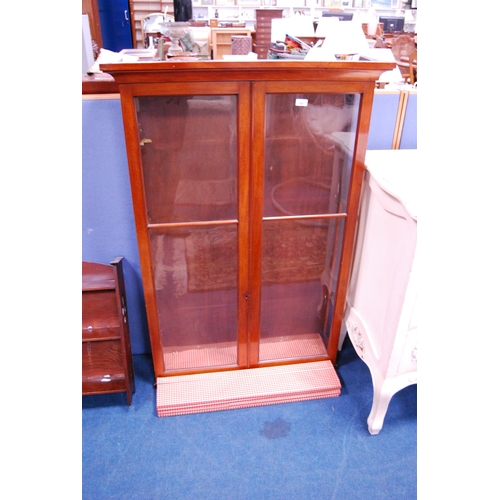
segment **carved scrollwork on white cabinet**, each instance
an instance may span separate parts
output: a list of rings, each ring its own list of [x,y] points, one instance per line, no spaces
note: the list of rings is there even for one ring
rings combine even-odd
[[[364,344],[364,338],[362,334],[357,325],[351,321],[347,321],[347,326],[350,336],[351,340],[357,351],[362,360],[364,357],[364,353],[365,349]]]

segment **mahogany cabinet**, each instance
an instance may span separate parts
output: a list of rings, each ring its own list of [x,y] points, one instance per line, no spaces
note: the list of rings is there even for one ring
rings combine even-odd
[[[271,36],[272,28],[272,19],[278,18],[282,18],[283,9],[256,9],[255,14],[256,15],[255,34],[255,48],[254,52],[257,53],[259,59],[267,59],[268,55],[268,51],[271,47],[273,41]]]
[[[82,261],[82,395],[87,395],[122,392],[126,393],[128,406],[132,404],[132,395],[135,389],[133,365],[130,341],[125,290],[122,265],[123,257],[118,257],[109,264]]]
[[[335,359],[342,320],[375,83],[381,73],[395,66],[391,63],[356,62],[318,63],[299,61],[261,61],[240,63],[224,61],[188,62],[108,63],[101,69],[113,75],[120,90],[142,274],[155,373],[157,377],[200,372],[254,368],[265,366]]]

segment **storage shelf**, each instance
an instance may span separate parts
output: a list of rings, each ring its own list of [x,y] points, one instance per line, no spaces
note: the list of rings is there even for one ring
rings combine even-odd
[[[100,337],[86,338],[82,339],[82,343],[93,342],[111,341],[114,340],[119,340],[122,338],[118,335],[114,335],[112,336],[108,335],[104,336]]]
[[[132,394],[135,388],[124,285],[122,265],[122,257],[112,260],[111,265],[92,262],[82,262],[82,395],[101,394],[112,392],[126,392],[128,405],[132,403]]]

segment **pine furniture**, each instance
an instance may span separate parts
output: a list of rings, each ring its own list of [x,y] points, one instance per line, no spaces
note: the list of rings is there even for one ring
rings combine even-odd
[[[251,36],[255,31],[251,28],[239,28],[236,27],[232,28],[211,28],[212,60],[223,59],[223,55],[228,55],[232,54],[232,36]]]

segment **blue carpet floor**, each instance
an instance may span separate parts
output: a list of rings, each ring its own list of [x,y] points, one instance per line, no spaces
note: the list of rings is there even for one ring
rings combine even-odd
[[[337,398],[193,415],[160,418],[156,416],[153,363],[148,355],[134,355],[136,386],[132,406],[127,406],[124,394],[82,397],[82,465],[83,499],[94,500],[106,499],[251,500],[352,500],[389,499],[408,500],[417,498],[417,385],[408,386],[392,398],[380,435],[372,436],[368,433],[366,421],[372,402],[372,388],[369,370],[357,355],[348,339],[339,355],[337,371],[342,382],[342,395]]]

